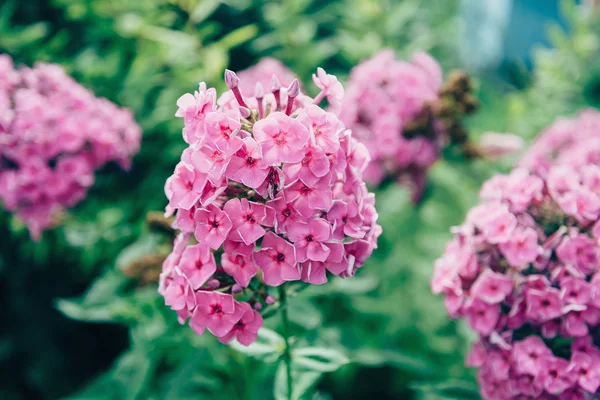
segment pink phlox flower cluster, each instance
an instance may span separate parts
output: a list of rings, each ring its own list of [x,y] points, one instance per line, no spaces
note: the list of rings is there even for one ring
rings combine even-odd
[[[34,239],[39,238],[42,231],[51,225],[51,217],[56,212],[73,206],[84,198],[88,188],[94,183],[94,171],[108,162],[117,162],[123,168],[128,169],[133,155],[140,149],[141,131],[129,109],[120,108],[106,99],[96,97],[69,77],[59,65],[39,63],[32,68],[23,67],[16,69],[8,55],[0,55],[0,199],[6,209],[14,213],[24,221]]]
[[[548,173],[551,166],[559,164],[579,167],[590,164],[600,165],[600,112],[594,109],[586,109],[578,114],[574,119],[561,118],[542,131],[520,162],[521,166],[544,176]]]
[[[366,145],[371,155],[371,162],[365,172],[365,178],[369,184],[377,185],[388,177],[421,175],[439,158],[441,150],[447,141],[441,123],[436,124],[435,135],[430,137],[419,135],[408,137],[404,134],[405,126],[421,113],[425,104],[439,99],[439,94],[442,84],[442,71],[439,65],[432,57],[425,53],[414,54],[410,62],[397,60],[392,50],[384,50],[368,60],[363,62],[352,69],[340,113],[340,118],[353,133],[357,139]]]
[[[434,293],[445,295],[445,307],[453,318],[463,318],[480,337],[469,359],[469,364],[480,367],[479,378],[482,396],[486,399],[548,398],[555,399],[596,398],[600,380],[600,348],[597,334],[600,327],[600,167],[593,164],[580,167],[562,165],[549,168],[544,178],[518,168],[509,175],[497,175],[484,184],[481,191],[482,203],[470,210],[463,224],[454,229],[455,237],[448,245],[442,257],[436,261],[431,287]]]
[[[326,284],[328,274],[346,277],[354,275],[376,247],[381,228],[377,223],[374,195],[367,190],[362,175],[369,161],[368,149],[354,139],[335,114],[326,111],[318,105],[328,95],[338,95],[334,78],[323,74],[322,94],[313,99],[301,93],[298,81],[294,80],[284,89],[279,83],[284,80],[274,75],[270,80],[270,88],[264,88],[258,81],[253,97],[241,92],[241,80],[234,72],[226,71],[224,80],[230,89],[217,100],[216,91],[202,84],[196,93],[183,95],[177,103],[179,108],[176,115],[184,119],[184,137],[189,145],[165,186],[168,201],[167,214],[176,213],[175,228],[182,232],[176,240],[173,252],[164,262],[159,290],[168,305],[199,334],[207,329],[224,343],[236,339],[246,346],[254,340],[263,321],[260,312],[276,306],[268,288],[294,281],[316,284]]]
[[[260,83],[265,91],[270,91],[270,86],[273,75],[276,75],[282,87],[287,87],[291,84],[293,80],[297,78],[295,74],[280,61],[270,57],[266,57],[261,59],[258,63],[244,70],[237,73],[240,80],[239,86],[241,91],[244,96],[253,97],[256,83]]]

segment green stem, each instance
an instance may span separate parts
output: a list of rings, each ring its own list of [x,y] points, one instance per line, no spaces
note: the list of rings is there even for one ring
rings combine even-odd
[[[291,400],[292,398],[292,374],[291,367],[292,367],[290,343],[289,342],[289,322],[286,292],[285,283],[279,287],[280,297],[280,305],[282,314],[283,330],[283,335],[285,343],[285,348],[283,356],[286,367],[287,383],[287,387],[288,399]]]

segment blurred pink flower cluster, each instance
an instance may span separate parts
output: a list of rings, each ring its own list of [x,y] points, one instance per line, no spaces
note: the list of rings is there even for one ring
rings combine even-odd
[[[15,69],[11,57],[0,54],[0,199],[6,209],[14,213],[25,222],[33,238],[38,239],[44,229],[50,226],[53,213],[73,206],[84,198],[88,188],[94,183],[94,170],[111,161],[117,162],[124,168],[129,168],[132,156],[140,149],[141,131],[129,110],[120,108],[108,100],[96,97],[65,74],[64,70],[58,65],[40,63],[32,68],[22,67]]]
[[[282,87],[277,67],[266,89],[261,81],[264,74],[240,73],[241,76],[258,77],[254,89],[252,96],[241,92],[242,82],[235,73],[226,70],[225,81],[230,90],[217,99],[217,92],[203,83],[195,94],[185,94],[178,101],[177,116],[184,119],[183,137],[189,145],[165,186],[168,199],[167,214],[176,213],[175,227],[181,231],[169,256],[164,262],[159,289],[167,305],[177,312],[183,324],[189,317],[189,325],[200,335],[207,329],[225,343],[235,339],[246,346],[254,340],[263,321],[260,313],[276,307],[276,299],[269,294],[269,288],[291,281],[302,281],[312,284],[327,283],[327,273],[344,277],[353,276],[376,247],[381,228],[377,223],[374,194],[368,192],[361,176],[369,160],[367,149],[355,140],[337,117],[318,105],[324,97],[339,96],[337,79],[321,70],[315,79],[323,91],[314,100],[301,93],[298,81],[293,79],[287,88]]]
[[[483,202],[469,212],[465,222],[454,230],[455,236],[440,259],[436,261],[432,285],[433,293],[445,295],[445,305],[451,317],[463,317],[480,336],[468,360],[471,365],[480,367],[479,378],[482,396],[487,399],[545,398],[574,399],[591,398],[600,385],[600,349],[596,340],[600,325],[600,167],[593,165],[578,166],[558,165],[550,168],[543,178],[524,169],[516,169],[509,175],[497,175],[484,184],[481,191]]]
[[[282,62],[276,59],[267,57],[261,59],[258,63],[238,73],[240,90],[243,95],[252,96],[254,93],[256,83],[260,83],[264,90],[269,90],[272,77],[275,74],[278,78],[281,86],[285,87],[289,86],[296,77],[293,72],[286,67]]]
[[[547,174],[551,166],[556,164],[576,166],[591,164],[600,165],[600,112],[593,109],[588,109],[579,113],[578,117],[570,119],[563,118],[556,121],[542,132],[522,159],[520,165],[543,176]]]
[[[347,91],[339,114],[341,119],[353,132],[356,138],[368,147],[372,159],[365,173],[365,180],[372,185],[378,185],[388,179],[394,179],[413,188],[413,202],[419,202],[426,184],[426,171],[439,158],[442,150],[450,141],[450,132],[439,114],[448,112],[452,102],[439,103],[442,93],[443,74],[440,66],[435,59],[425,53],[414,53],[410,62],[396,60],[393,50],[384,50],[353,68],[347,86]],[[470,90],[466,87],[460,90]]]

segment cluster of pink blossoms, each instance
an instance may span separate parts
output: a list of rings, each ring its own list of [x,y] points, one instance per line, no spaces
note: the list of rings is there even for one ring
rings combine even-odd
[[[108,100],[96,97],[69,77],[60,66],[40,63],[33,68],[22,67],[16,70],[11,58],[0,54],[0,199],[6,209],[14,213],[24,221],[34,239],[39,238],[43,230],[50,226],[53,213],[74,205],[84,198],[87,190],[94,182],[94,170],[109,162],[117,162],[124,168],[128,168],[132,157],[139,148],[142,133],[129,110],[119,108]]]
[[[225,71],[225,81],[230,90],[217,99],[216,90],[201,83],[198,92],[183,95],[178,101],[177,116],[184,118],[183,137],[189,145],[165,186],[168,199],[167,215],[176,212],[175,228],[181,231],[175,242],[173,251],[164,262],[159,287],[167,305],[177,312],[183,324],[189,317],[189,325],[200,335],[207,329],[225,343],[235,339],[246,346],[254,341],[263,322],[261,313],[274,308],[276,300],[268,289],[293,280],[322,285],[327,281],[327,272],[344,277],[352,276],[371,254],[381,232],[374,206],[374,195],[368,192],[361,176],[370,159],[366,148],[355,140],[336,116],[318,106],[325,96],[331,103],[339,100],[339,83],[335,77],[320,70],[315,79],[322,88],[322,94],[313,99],[301,93],[298,81],[294,79],[287,88],[282,87],[278,75],[273,75],[267,92],[259,80],[251,93],[242,92],[240,79],[232,71]]]
[[[469,357],[469,365],[480,367],[478,379],[484,399],[584,399],[599,398],[600,374],[600,350],[599,346],[600,313],[600,167],[593,165],[580,166],[558,165],[548,169],[546,176],[542,177],[519,168],[508,175],[498,175],[486,182],[481,189],[482,203],[471,210],[463,224],[455,229],[455,237],[448,245],[444,254],[436,263],[432,286],[433,293],[444,293],[446,308],[452,317],[463,317],[480,337]]]
[[[276,59],[267,57],[261,59],[258,63],[242,71],[238,72],[239,82],[239,88],[242,93],[249,93],[253,94],[255,89],[256,83],[260,83],[264,90],[270,88],[271,80],[273,75],[277,76],[279,82],[282,87],[288,87],[296,77],[293,72],[289,69],[280,61]]]
[[[563,118],[558,120],[543,131],[521,161],[521,166],[545,176],[552,165],[558,164],[578,167],[590,164],[600,165],[600,112],[593,109],[588,109],[583,111],[574,119]]]
[[[384,180],[393,179],[413,187],[413,202],[419,202],[426,184],[426,172],[440,156],[442,151],[453,138],[455,131],[463,141],[464,132],[455,122],[456,106],[463,107],[463,100],[473,101],[468,93],[470,89],[468,82],[462,75],[456,87],[444,89],[442,71],[438,62],[426,53],[414,53],[410,62],[397,60],[392,50],[385,50],[352,69],[339,117],[350,128],[357,139],[367,146],[372,159],[365,173],[365,178],[369,184],[378,185]],[[451,102],[441,99],[446,91],[453,96]],[[468,113],[474,105],[470,103]]]

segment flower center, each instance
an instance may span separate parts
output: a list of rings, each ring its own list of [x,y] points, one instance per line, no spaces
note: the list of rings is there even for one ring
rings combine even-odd
[[[549,307],[550,305],[550,301],[546,299],[544,299],[543,301],[542,299],[541,306],[544,307]]]
[[[283,132],[279,132],[278,134],[273,137],[274,141],[277,145],[282,145],[286,143],[286,134]]]
[[[314,236],[311,235],[307,236],[305,240],[308,242],[312,242],[313,241],[313,237]]]
[[[278,253],[276,257],[277,261],[279,262],[283,262],[285,259],[285,255],[282,253]]]
[[[223,313],[222,306],[221,308],[220,304],[212,304],[211,307],[211,312],[214,314],[221,314]]]
[[[255,161],[255,159],[251,157],[247,157],[246,159],[246,163],[251,166],[252,165],[254,165]]]

